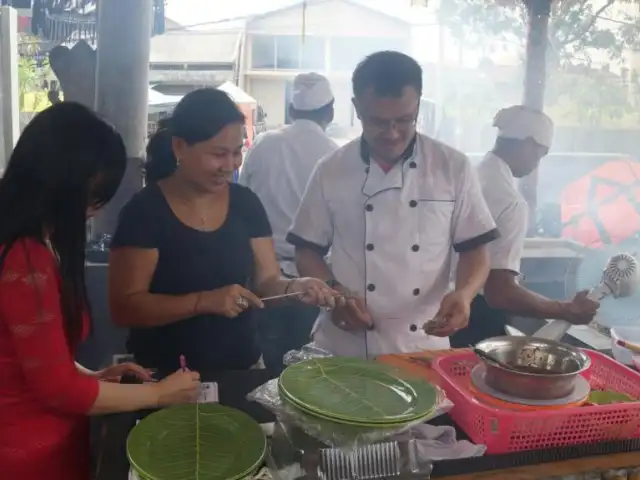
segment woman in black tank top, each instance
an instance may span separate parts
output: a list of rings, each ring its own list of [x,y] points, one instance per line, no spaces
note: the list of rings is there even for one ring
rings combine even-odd
[[[259,362],[261,355],[252,312],[264,306],[259,297],[299,292],[302,300],[313,305],[334,306],[334,292],[320,280],[308,278],[289,280],[281,279],[272,243],[270,226],[265,211],[258,198],[251,190],[231,182],[231,177],[242,161],[244,117],[232,100],[223,92],[215,89],[199,89],[185,96],[177,106],[173,115],[149,142],[146,169],[148,185],[124,207],[111,247],[110,278],[110,305],[114,323],[131,328],[128,349],[142,365],[168,372],[178,367],[180,355],[184,355],[190,368],[208,372],[249,369]]]

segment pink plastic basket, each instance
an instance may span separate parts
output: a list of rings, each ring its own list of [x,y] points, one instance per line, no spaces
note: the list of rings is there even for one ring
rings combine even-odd
[[[453,354],[441,357],[433,362],[434,371],[441,377],[441,386],[455,406],[450,413],[456,424],[466,432],[474,443],[487,445],[487,453],[494,454],[566,446],[612,440],[640,438],[640,402],[595,406],[588,406],[533,412],[521,412],[499,409],[480,402],[469,389],[469,377],[472,369],[480,361],[473,352],[463,351],[459,354]],[[603,354],[589,350],[585,350],[592,360],[592,365],[583,375],[589,382],[592,389],[616,391],[640,399],[640,374],[620,364]]]

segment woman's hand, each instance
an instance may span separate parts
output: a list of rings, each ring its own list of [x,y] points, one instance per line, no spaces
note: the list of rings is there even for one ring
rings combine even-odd
[[[264,304],[255,294],[241,286],[236,284],[211,291],[202,293],[197,309],[199,313],[213,313],[231,318],[234,318],[249,308],[263,308]]]
[[[100,380],[114,383],[118,383],[123,375],[128,374],[133,375],[144,382],[152,381],[152,375],[150,371],[137,364],[129,362],[125,362],[125,363],[114,365],[94,373]]]
[[[332,309],[336,307],[344,304],[344,297],[338,292],[330,288],[326,283],[321,280],[314,278],[303,277],[291,280],[285,293],[301,293],[300,299],[304,302],[308,304]]]
[[[180,370],[175,373],[167,377],[161,381],[153,385],[157,392],[158,406],[162,407],[172,405],[188,403],[193,403],[197,401],[200,391],[200,376],[198,372]]]

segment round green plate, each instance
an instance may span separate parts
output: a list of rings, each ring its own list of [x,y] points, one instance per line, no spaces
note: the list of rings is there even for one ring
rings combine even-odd
[[[306,406],[297,404],[294,399],[287,398],[286,396],[281,394],[281,400],[300,413],[308,417],[312,417],[314,421],[322,422],[325,425],[334,425],[338,424],[349,427],[359,428],[365,430],[379,430],[384,429],[395,430],[410,423],[415,423],[429,418],[436,409],[437,405],[427,412],[416,417],[401,422],[379,423],[353,422],[355,421],[329,417],[319,413],[308,410]]]
[[[413,417],[407,417],[401,421],[379,422],[361,422],[350,419],[338,418],[329,416],[322,412],[313,411],[306,405],[299,403],[297,399],[288,397],[286,392],[279,388],[279,394],[282,401],[295,409],[300,413],[334,423],[339,423],[345,425],[356,426],[366,428],[396,428],[405,424],[415,422],[431,416],[442,399],[437,391],[437,397],[432,409],[426,412],[422,412]]]
[[[132,469],[132,474],[129,475],[129,479],[127,480],[151,480],[140,473]],[[236,480],[248,480],[252,479],[259,470],[259,467],[258,467],[250,472],[245,476],[238,479]]]
[[[130,433],[127,442],[127,454],[133,469],[141,476],[149,480],[236,480],[245,477],[257,469],[262,461],[266,452],[266,438],[260,425],[243,412],[216,404],[198,404],[170,407],[151,414],[136,425]]]
[[[346,421],[352,424],[365,425],[384,425],[408,423],[425,416],[432,412],[437,403],[438,396],[436,388],[423,379],[409,375],[397,368],[377,362],[343,357],[331,357],[307,360],[290,366],[281,374],[279,381],[280,393],[300,408],[329,419]]]
[[[130,474],[128,480],[153,480],[146,477],[142,474],[134,469],[132,469]],[[248,480],[252,479],[259,470],[259,466],[254,470],[250,472],[245,476],[238,479],[236,480]]]

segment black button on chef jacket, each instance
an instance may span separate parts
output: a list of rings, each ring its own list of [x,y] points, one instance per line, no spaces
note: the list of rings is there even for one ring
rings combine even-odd
[[[152,184],[140,191],[122,210],[118,227],[113,239],[112,248],[129,246],[157,250],[159,254],[158,262],[150,287],[150,293],[170,295],[179,295],[212,290],[235,284],[247,286],[254,273],[254,257],[250,242],[252,238],[270,237],[272,233],[266,213],[258,197],[247,188],[237,184],[230,184],[228,216],[221,227],[214,231],[200,231],[185,225],[173,213],[159,186]],[[185,355],[189,368],[203,372],[213,372],[248,369],[259,361],[261,354],[258,343],[253,311],[249,309],[234,319],[216,315],[195,316],[160,327],[131,329],[127,347],[141,365],[169,372],[179,369],[179,355]]]

